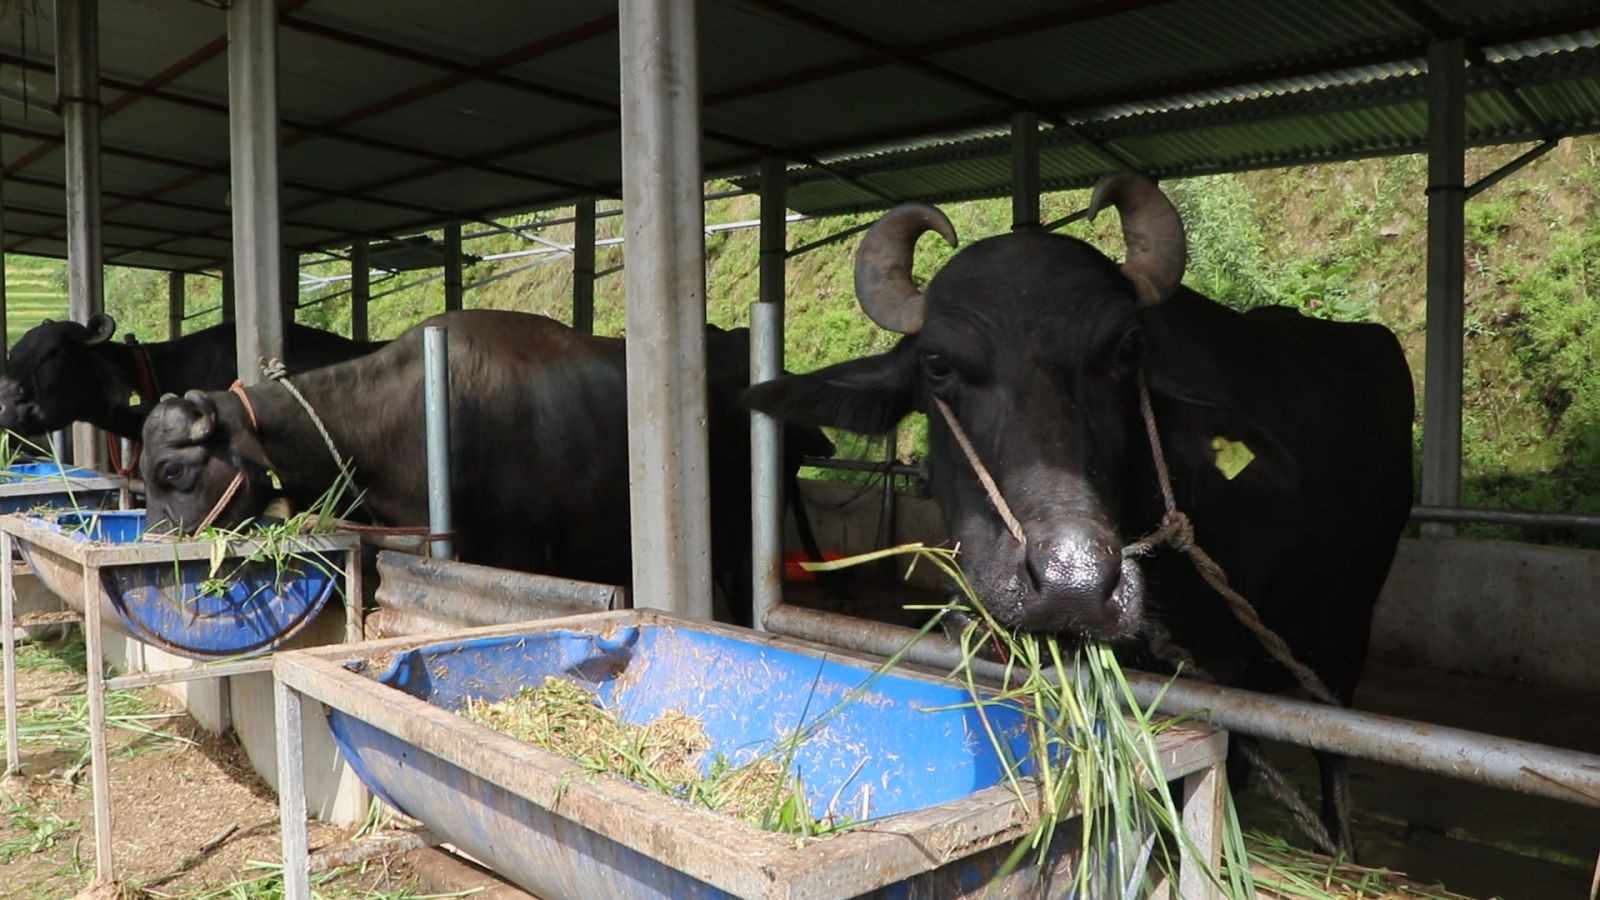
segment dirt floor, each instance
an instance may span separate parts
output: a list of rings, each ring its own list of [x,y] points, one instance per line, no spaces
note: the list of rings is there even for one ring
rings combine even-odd
[[[134,710],[136,725],[158,729],[160,736],[112,728],[110,742],[114,851],[118,889],[102,890],[92,896],[206,897],[215,896],[270,897],[280,850],[276,798],[249,768],[242,750],[230,739],[204,733],[163,694],[147,689],[118,698],[117,710]],[[0,897],[48,900],[71,897],[89,886],[95,871],[92,794],[83,731],[64,724],[81,717],[84,682],[81,673],[81,650],[68,646],[45,650],[25,648],[27,664],[18,668],[23,717],[22,771],[0,782]],[[409,866],[404,862],[347,873],[323,889],[337,896],[405,896],[417,882]],[[339,829],[313,822],[309,839],[313,848],[348,836]]]

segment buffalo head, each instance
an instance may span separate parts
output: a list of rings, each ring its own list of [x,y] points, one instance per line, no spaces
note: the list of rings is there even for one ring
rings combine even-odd
[[[11,350],[5,377],[0,378],[0,427],[30,436],[58,430],[117,401],[127,404],[127,393],[118,398],[107,397],[107,364],[95,348],[110,339],[117,325],[112,317],[102,312],[91,316],[87,325],[74,322],[45,320],[22,336]]]
[[[193,533],[226,494],[236,475],[241,483],[212,521],[219,527],[232,528],[262,513],[273,494],[266,456],[240,402],[229,393],[191,390],[181,397],[167,393],[145,420],[143,434],[144,448],[140,465],[147,496],[147,519],[152,529]]]
[[[961,251],[920,291],[910,274],[918,236],[932,230],[955,246],[955,230],[941,211],[925,204],[907,204],[888,213],[864,236],[855,267],[860,305],[876,323],[907,335],[889,352],[754,386],[745,396],[749,406],[790,421],[878,434],[916,409],[928,413],[934,487],[946,520],[959,544],[963,569],[996,617],[1010,627],[1119,639],[1133,636],[1143,626],[1144,576],[1136,559],[1121,552],[1129,540],[1121,513],[1130,460],[1149,458],[1138,402],[1139,373],[1147,361],[1149,311],[1177,291],[1187,258],[1184,231],[1176,210],[1152,182],[1131,174],[1104,178],[1093,193],[1090,214],[1109,204],[1120,212],[1128,258],[1119,266],[1085,242],[1031,228],[980,241]],[[1021,526],[1022,543],[1004,523],[936,401],[948,408]]]

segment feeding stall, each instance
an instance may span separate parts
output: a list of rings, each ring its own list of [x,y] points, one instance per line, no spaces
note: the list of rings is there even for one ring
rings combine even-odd
[[[89,720],[98,874],[108,878],[112,870],[110,803],[104,728],[104,693],[108,691],[267,671],[271,661],[257,657],[281,646],[317,617],[336,593],[359,599],[361,577],[357,536],[344,533],[276,537],[174,540],[147,535],[144,510],[55,512],[44,516],[14,515],[0,517],[0,588],[4,620],[10,622],[14,593],[14,547],[49,588],[83,619],[88,655]],[[184,658],[217,661],[169,671],[104,678],[103,626]],[[12,635],[5,629],[7,752],[8,771],[21,764],[16,735],[17,706]],[[362,626],[359,602],[348,602],[345,615],[345,640],[359,640]]]
[[[1006,757],[1027,753],[1028,736],[1001,711],[979,716],[964,686],[904,668],[877,675],[883,659],[652,611],[632,610],[470,630],[445,637],[407,638],[289,652],[274,657],[280,736],[280,801],[288,868],[306,871],[304,811],[296,798],[299,705],[303,696],[325,704],[340,748],[372,792],[521,886],[545,898],[593,896],[597,885],[632,896],[703,897],[961,896],[994,889],[999,897],[1031,893],[1054,882],[1058,896],[1078,842],[1065,822],[1042,866],[1031,853],[1018,870],[990,884],[1002,861],[1036,823],[1033,802],[1023,802],[1005,780]],[[734,758],[774,751],[800,776],[809,809],[837,811],[871,826],[806,840],[749,825],[587,769],[457,715],[469,700],[494,702],[550,675],[585,685],[630,723],[675,709],[702,723],[714,749]],[[1169,728],[1156,740],[1165,778],[1185,782],[1184,829],[1191,835],[1179,886],[1185,898],[1209,895],[1202,862],[1216,872],[1225,734],[1200,724]]]
[[[116,506],[127,481],[121,477],[106,475],[87,468],[64,466],[54,462],[17,462],[0,469],[0,512],[5,514],[43,509],[103,509]]]

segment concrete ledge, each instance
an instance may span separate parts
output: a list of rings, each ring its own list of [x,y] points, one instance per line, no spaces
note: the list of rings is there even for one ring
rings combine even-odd
[[[1593,636],[1600,633],[1600,552],[1502,541],[1432,538],[1404,540],[1374,615],[1372,653],[1375,657],[1407,665],[1466,672],[1579,689],[1600,689],[1600,657],[1594,653]]]

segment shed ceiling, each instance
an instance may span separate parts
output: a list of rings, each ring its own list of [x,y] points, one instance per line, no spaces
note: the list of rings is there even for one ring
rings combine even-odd
[[[1040,113],[1045,188],[1084,186],[1109,170],[1131,168],[1166,177],[1422,150],[1426,131],[1426,50],[1432,40],[1460,36],[1469,48],[1468,131],[1471,144],[1532,140],[1600,130],[1600,5],[1569,0],[1077,0],[1010,0],[1003,4],[921,0],[916,5],[834,0],[699,0],[704,165],[708,175],[746,175],[767,154],[792,160],[789,206],[812,215],[880,208],[905,199],[950,200],[1009,192],[1008,118],[1019,109]],[[279,0],[284,238],[300,250],[402,235],[452,220],[476,221],[620,191],[617,7],[593,0],[482,0],[443,7],[435,0]],[[211,268],[227,257],[229,232],[225,12],[191,0],[100,0],[106,260],[110,263],[180,269]],[[31,16],[0,21],[0,135],[7,251],[64,256],[65,213],[60,119],[56,116],[49,3]]]

